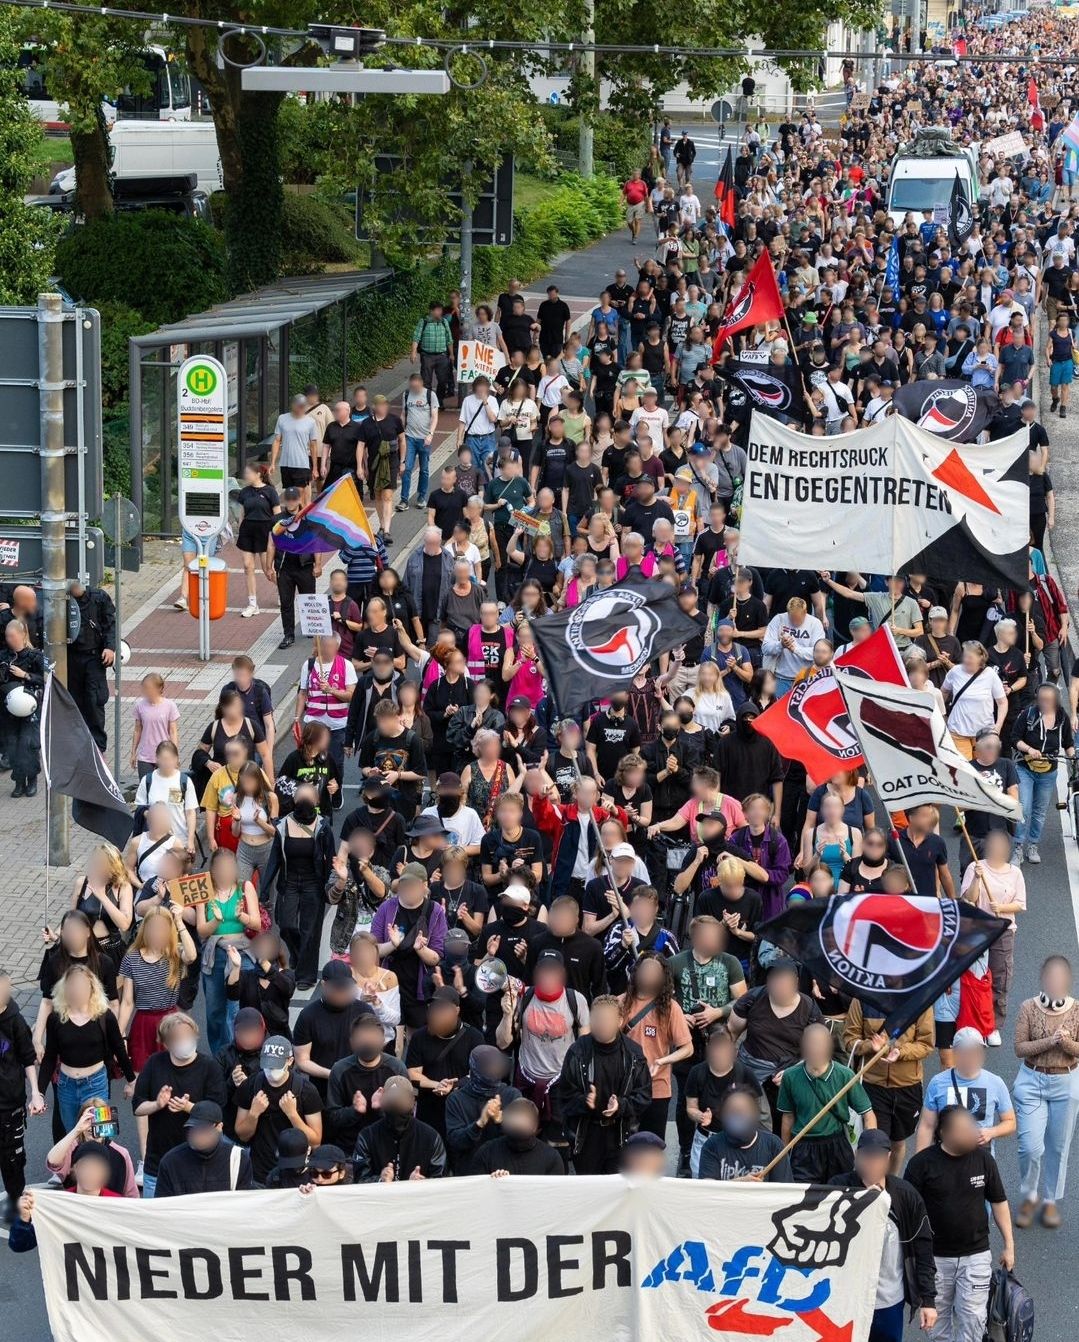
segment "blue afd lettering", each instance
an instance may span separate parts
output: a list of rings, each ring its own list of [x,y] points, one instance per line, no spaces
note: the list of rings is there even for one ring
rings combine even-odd
[[[782,1291],[785,1274],[790,1271],[805,1279],[814,1274],[815,1268],[788,1267],[770,1255],[766,1255],[763,1247],[748,1245],[740,1248],[722,1264],[723,1277],[719,1292],[723,1296],[754,1295],[758,1303],[769,1304],[787,1312],[800,1313],[821,1307],[830,1298],[830,1280],[825,1277],[816,1282],[805,1296],[784,1295]],[[759,1286],[754,1293],[745,1285],[750,1278],[760,1278]],[[760,1261],[763,1257],[767,1260],[763,1270]]]
[[[715,1292],[715,1282],[706,1246],[701,1241],[686,1241],[676,1247],[650,1271],[642,1284],[645,1289],[657,1288],[667,1282],[682,1282],[695,1285],[698,1291]]]

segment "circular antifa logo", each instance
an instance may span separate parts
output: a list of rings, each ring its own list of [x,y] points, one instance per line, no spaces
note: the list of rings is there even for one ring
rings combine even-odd
[[[652,647],[660,627],[660,619],[646,605],[644,594],[624,590],[614,593],[600,595],[575,608],[566,627],[566,639],[575,660],[589,673],[611,679],[624,680],[633,676],[652,659]]]
[[[216,372],[210,365],[202,364],[195,364],[187,372],[185,381],[188,389],[193,395],[203,397],[211,395],[217,386],[218,376]]]
[[[860,895],[832,898],[818,928],[821,947],[836,975],[854,988],[901,993],[932,977],[950,957],[958,933],[959,919],[955,901],[940,902],[934,897],[869,893]]]
[[[785,383],[767,373],[755,370],[741,370],[738,375],[757,402],[774,410],[782,411],[790,405],[792,399],[790,390]]]
[[[723,323],[724,327],[728,327],[744,319],[749,312],[754,302],[756,287],[756,281],[748,281],[743,295],[736,303]]]
[[[956,388],[943,388],[932,391],[924,398],[916,424],[925,431],[950,439],[960,439],[974,422],[978,409],[977,393],[970,385]]]
[[[834,757],[838,767],[847,760],[862,756],[862,746],[853,733],[843,699],[831,675],[817,675],[798,682],[783,701],[788,716],[802,727],[817,745]],[[843,666],[844,672],[853,676],[868,678],[860,668],[852,665]]]

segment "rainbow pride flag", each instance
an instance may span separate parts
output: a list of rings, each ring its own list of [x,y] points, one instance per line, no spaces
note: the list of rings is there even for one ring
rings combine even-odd
[[[275,549],[287,553],[324,553],[375,544],[372,529],[353,477],[347,474],[322,493],[292,518],[279,520],[273,527],[272,534]]]

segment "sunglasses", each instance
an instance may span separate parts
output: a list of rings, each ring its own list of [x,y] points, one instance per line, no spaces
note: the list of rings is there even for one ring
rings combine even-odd
[[[315,1180],[329,1179],[340,1173],[340,1167],[335,1167],[328,1170],[310,1170],[311,1177]]]

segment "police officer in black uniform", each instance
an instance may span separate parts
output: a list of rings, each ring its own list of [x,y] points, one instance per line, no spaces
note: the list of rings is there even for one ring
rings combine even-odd
[[[322,572],[322,559],[320,555],[286,553],[276,548],[271,533],[270,546],[279,595],[283,636],[278,645],[279,650],[287,648],[295,643],[295,598],[297,594],[313,594],[316,589],[316,580]],[[284,521],[301,510],[301,493],[296,487],[285,487],[280,495],[285,515],[278,521]]]
[[[0,772],[10,769],[14,785],[13,797],[34,797],[37,792],[37,778],[40,771],[39,724],[39,711],[44,688],[46,666],[43,653],[31,644],[29,630],[20,618],[8,620],[4,627],[0,651]],[[7,698],[10,692],[20,687],[31,694],[39,708],[27,716],[17,716],[8,711]]]
[[[68,688],[100,750],[105,751],[107,744],[105,725],[105,707],[109,699],[109,688],[106,669],[113,665],[115,641],[115,608],[111,597],[101,589],[84,587],[78,579],[70,581],[69,592],[79,607],[81,624],[78,636],[68,647]]]

